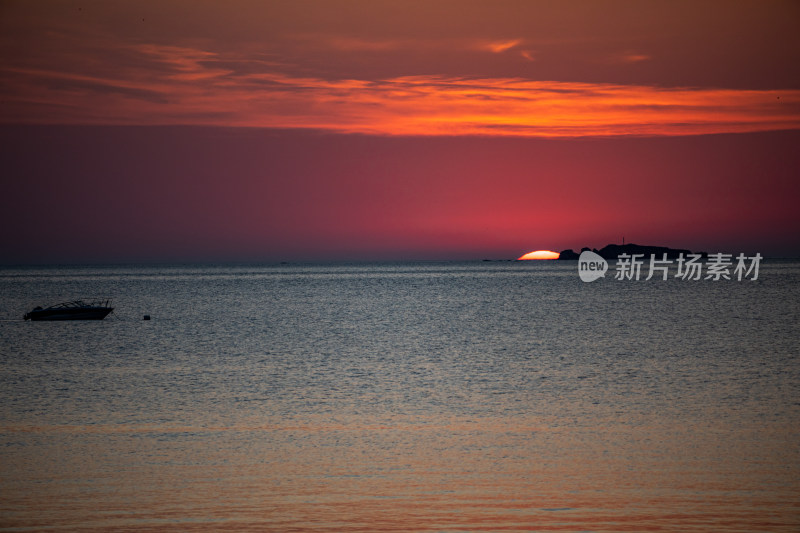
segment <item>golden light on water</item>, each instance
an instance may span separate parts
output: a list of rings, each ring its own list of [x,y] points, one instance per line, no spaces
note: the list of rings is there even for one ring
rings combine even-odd
[[[560,255],[558,252],[554,252],[549,250],[537,250],[525,254],[518,258],[518,260],[547,260],[558,259]]]

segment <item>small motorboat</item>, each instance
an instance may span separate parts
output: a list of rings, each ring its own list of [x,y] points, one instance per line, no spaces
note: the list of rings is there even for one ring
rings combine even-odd
[[[80,300],[61,303],[45,308],[38,306],[23,316],[24,320],[40,321],[51,320],[102,320],[115,309],[111,305],[111,299],[86,301]]]

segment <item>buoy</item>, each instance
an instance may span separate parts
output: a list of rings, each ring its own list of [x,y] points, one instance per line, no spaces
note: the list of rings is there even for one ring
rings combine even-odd
[[[143,320],[150,320],[150,315],[144,315]]]

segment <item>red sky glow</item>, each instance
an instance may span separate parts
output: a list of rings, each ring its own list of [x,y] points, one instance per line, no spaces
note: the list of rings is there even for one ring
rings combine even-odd
[[[71,261],[406,259],[515,258],[530,250],[599,247],[619,241],[723,251],[796,256],[800,245],[798,146],[800,137],[800,8],[793,2],[386,1],[249,1],[79,2],[46,0],[42,2],[6,1],[0,10],[0,158],[4,171],[0,216],[3,263]]]

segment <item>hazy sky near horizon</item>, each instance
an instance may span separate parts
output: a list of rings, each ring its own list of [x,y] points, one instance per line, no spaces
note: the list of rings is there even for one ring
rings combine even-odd
[[[620,240],[719,251],[795,255],[800,247],[800,164],[800,3],[790,2],[296,1],[44,2],[0,3],[0,159],[5,193],[0,200],[2,262],[300,259],[514,258],[531,249],[599,246]]]

